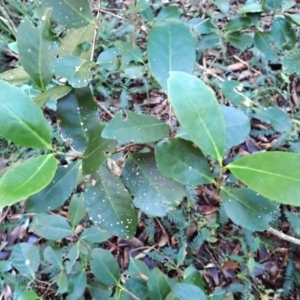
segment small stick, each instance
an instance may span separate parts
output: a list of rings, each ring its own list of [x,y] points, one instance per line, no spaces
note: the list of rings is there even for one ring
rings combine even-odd
[[[292,243],[300,246],[300,240],[296,238],[290,236],[286,234],[271,227],[267,229],[267,233],[268,232],[274,235],[275,236],[279,237],[281,239]]]

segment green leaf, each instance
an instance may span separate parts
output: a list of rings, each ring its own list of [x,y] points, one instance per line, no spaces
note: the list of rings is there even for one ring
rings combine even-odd
[[[169,6],[167,7],[163,7],[161,11],[159,13],[156,18],[157,21],[160,21],[166,19],[179,19],[181,14],[182,14],[182,10],[177,6]]]
[[[195,148],[191,142],[179,138],[177,139],[172,139],[164,140],[157,144],[155,151],[155,156],[158,168],[162,173],[163,175],[179,182],[184,185],[193,186],[206,184],[214,182],[213,176],[210,170],[207,160],[198,148]]]
[[[285,14],[286,19],[287,18],[293,23],[298,26],[300,26],[300,14]]]
[[[55,175],[51,181],[44,189],[28,198],[28,201],[26,202],[25,211],[38,213],[39,212],[47,212],[55,209],[61,206],[68,199],[75,187],[78,174],[79,165],[78,161],[65,166],[59,166],[56,171]]]
[[[119,41],[115,42],[115,48],[118,56],[119,54],[122,58],[121,60],[122,66],[124,69],[129,62],[138,62],[143,63],[143,55],[141,50],[138,46],[134,46],[132,42],[124,42]]]
[[[39,250],[36,245],[32,245],[28,243],[20,243],[13,247],[13,249],[10,258],[14,267],[15,268],[23,275],[28,277],[32,279],[35,278],[35,273],[37,270],[39,266],[40,260]]]
[[[292,50],[294,47],[297,40],[296,34],[289,21],[281,17],[276,17],[272,23],[272,36],[275,44],[278,49],[282,51],[283,50]]]
[[[101,243],[105,241],[111,237],[111,236],[112,235],[105,231],[101,231],[100,229],[95,226],[92,226],[84,230],[80,237],[80,240],[82,240],[85,242],[97,243]]]
[[[159,269],[155,267],[151,272],[147,282],[147,285],[149,289],[149,298],[152,299],[160,300],[164,300],[171,290],[170,286],[165,276]]]
[[[88,291],[94,299],[101,300],[107,300],[110,296],[112,293],[112,292],[111,288],[104,285],[99,281],[97,280],[95,280],[89,284],[87,288]]]
[[[83,174],[90,174],[96,172],[100,166],[105,162],[115,149],[117,145],[116,141],[108,139],[101,137],[101,133],[103,133],[104,125],[98,125],[91,130],[89,134],[87,149],[85,151],[83,156],[82,165]]]
[[[56,292],[58,294],[63,294],[67,292],[68,290],[68,280],[67,276],[64,271],[61,271],[60,273],[55,276],[54,281],[58,286],[58,288]]]
[[[102,133],[102,137],[109,139],[115,139],[122,144],[131,142],[138,143],[148,143],[153,142],[159,140],[165,136],[169,132],[169,127],[166,123],[151,116],[143,114],[138,114],[128,110],[126,112],[126,117],[123,117],[121,112],[115,115],[115,116],[105,128]]]
[[[126,282],[124,286],[126,289],[127,290],[137,297],[140,300],[148,300],[148,289],[147,284],[143,279],[139,278],[129,278]],[[132,296],[123,290],[122,292],[121,290],[121,295],[119,299],[122,300],[131,300],[133,299]]]
[[[133,201],[135,206],[144,212],[149,215],[163,217],[171,210],[175,208],[182,200],[184,194],[184,190],[182,185],[163,176],[156,166],[156,162],[153,153],[138,153],[136,154],[130,154],[126,162],[123,172],[123,180],[130,193],[134,195],[134,199]]]
[[[117,50],[114,46],[113,48],[109,48],[102,52],[100,54],[97,59],[97,63],[99,63],[101,67],[102,67],[108,70],[109,71],[115,71],[119,69],[119,62]]]
[[[34,26],[28,19],[23,20],[18,28],[17,43],[21,62],[24,69],[32,79],[36,85],[44,91],[46,90],[46,86],[52,81],[52,75],[49,70],[49,63],[58,55],[58,40],[51,31],[50,20],[52,8],[44,8],[44,14],[38,24],[38,26]],[[49,6],[53,8],[53,5]]]
[[[66,300],[77,300],[81,298],[84,293],[85,290],[87,285],[87,275],[84,269],[82,267],[82,269],[80,272],[72,273],[68,276],[69,282],[68,294],[66,298]]]
[[[253,42],[253,38],[249,35],[243,33],[237,32],[230,32],[225,35],[225,36],[230,43],[232,45],[238,49],[243,51],[251,46]]]
[[[53,177],[57,167],[56,160],[52,154],[44,155],[29,159],[26,161],[20,164],[10,168],[2,177],[0,183],[0,211],[6,206],[12,205],[16,203],[21,200],[25,199],[31,195],[34,194],[42,189],[50,182]]]
[[[41,108],[43,108],[49,99],[53,98],[53,96],[56,100],[61,98],[69,93],[72,89],[70,86],[56,86],[54,87],[49,89],[42,93],[38,96],[34,98],[33,99],[36,104]]]
[[[255,110],[255,114],[252,116],[262,121],[271,125],[274,129],[275,130],[279,132],[289,132],[293,129],[293,124],[291,119],[289,115],[282,110],[276,107],[271,107],[267,108],[256,108]]]
[[[50,66],[51,72],[57,76],[61,76],[66,78],[71,86],[75,88],[79,88],[86,87],[93,78],[93,74],[90,69],[96,64],[93,62],[81,59],[75,56],[68,55],[64,55],[64,56],[57,58],[51,62]]]
[[[269,223],[273,220],[274,216],[278,209],[277,203],[271,201],[265,198],[253,191],[247,188],[222,188],[221,193],[222,202],[226,213],[229,218],[236,224],[251,231],[263,231],[269,228]]]
[[[166,92],[168,88],[167,81],[170,71],[180,71],[188,73],[192,73],[195,62],[195,47],[193,38],[187,26],[179,20],[167,19],[156,23],[152,28],[149,34],[147,45],[149,67],[155,78]]]
[[[87,88],[76,89],[71,92],[67,95],[59,100],[57,104],[57,116],[61,129],[63,138],[68,139],[73,147],[78,151],[83,151],[86,147],[88,143],[88,136],[92,128],[100,124],[99,123],[98,110],[96,105],[92,94],[89,88],[85,87]]]
[[[85,206],[83,200],[82,194],[80,195],[77,194],[73,196],[71,201],[69,205],[68,212],[70,223],[71,223],[73,228],[81,221],[86,213]]]
[[[282,0],[266,0],[265,3],[266,7],[269,9],[275,10],[276,9],[282,5]]]
[[[190,284],[184,283],[177,283],[173,288],[173,295],[174,299],[185,300],[187,299],[192,300],[206,300],[208,299],[204,293],[198,286]]]
[[[93,18],[89,4],[90,3],[86,0],[41,0],[42,5],[48,7],[53,7],[53,18],[59,22],[62,25],[68,28],[80,28],[92,23],[93,23]]]
[[[73,235],[72,229],[67,221],[62,217],[58,215],[37,214],[37,215],[33,217],[32,224],[32,231],[34,231],[39,236],[48,240],[59,240],[69,236]]]
[[[193,18],[187,22],[188,26],[195,32],[200,35],[204,34],[205,35],[212,33],[216,33],[218,30],[214,23],[213,23],[208,19],[197,18]]]
[[[230,3],[228,1],[224,0],[214,0],[211,2],[215,5],[216,5],[223,15],[226,15],[230,7]]]
[[[184,283],[192,284],[197,286],[201,288],[203,291],[205,288],[205,283],[203,278],[200,272],[192,265],[191,265],[185,269],[183,273],[183,279]]]
[[[60,269],[63,269],[63,251],[61,248],[48,246],[44,249],[43,255],[44,253],[44,258],[52,265]]]
[[[139,13],[150,7],[150,5],[148,1],[146,0],[138,0],[134,2],[135,4],[130,5],[128,9],[126,10],[126,14],[134,14]]]
[[[264,8],[262,4],[260,3],[249,3],[251,4],[247,4],[241,8],[238,12],[238,14],[254,13],[263,12],[264,10]]]
[[[20,85],[26,82],[30,77],[25,71],[23,67],[18,67],[11,70],[6,71],[0,74],[0,78],[4,80],[13,85]]]
[[[45,148],[52,149],[51,142],[51,134],[50,127],[47,121],[44,117],[41,110],[36,105],[24,92],[4,81],[0,80],[0,135],[18,145],[27,146],[25,147]]]
[[[251,129],[250,125],[250,121],[248,117],[242,111],[237,109],[233,107],[229,107],[221,104],[221,108],[223,116],[225,122],[226,132],[226,149],[230,149],[232,147],[240,144],[244,142],[245,140],[249,135]]]
[[[205,51],[208,49],[212,48],[216,45],[221,42],[220,36],[216,33],[210,33],[212,34],[203,35],[200,40],[200,41],[197,45],[197,50]]]
[[[300,190],[300,155],[298,154],[281,152],[263,152],[240,158],[226,166],[236,177],[250,188],[259,193],[265,197],[279,202],[285,204],[300,206],[300,203],[298,197]]]
[[[205,85],[203,81],[194,76],[186,74],[182,72],[172,72],[168,81],[169,89],[169,98],[176,116],[181,125],[187,134],[196,145],[203,151],[204,155],[209,155],[218,160],[221,165],[226,143],[225,125],[221,110],[213,92],[209,87]]]
[[[37,300],[41,299],[34,291],[30,290],[26,291],[21,294],[20,295],[18,298],[18,300]]]
[[[95,225],[102,229],[110,232],[115,235],[128,239],[132,237],[136,232],[137,220],[137,211],[132,208],[132,200],[130,195],[124,186],[122,182],[107,169],[103,165],[96,173],[92,174],[88,185],[84,194],[84,200],[88,215]]]
[[[230,20],[228,24],[224,26],[225,31],[229,32],[230,31],[239,31],[243,29],[247,29],[250,28],[251,24],[252,23],[250,18],[248,17],[236,16],[231,20]]]
[[[254,44],[257,49],[262,52],[266,60],[271,61],[277,61],[277,55],[275,50],[270,46],[272,43],[272,37],[270,33],[266,32],[264,32],[256,31],[254,35]]]
[[[108,286],[113,285],[118,285],[119,281],[121,277],[120,268],[117,262],[112,254],[108,251],[100,248],[97,248],[92,250],[90,265],[91,270],[95,277],[104,284]]]
[[[65,55],[72,55],[80,58],[86,60],[90,60],[91,58],[91,53],[92,49],[91,44],[93,41],[94,34],[95,28],[94,30],[94,25],[87,25],[87,26],[76,29],[72,29],[69,31],[67,33],[63,38],[60,45],[59,52],[59,56],[61,57]],[[83,45],[90,45],[89,49],[84,49]]]
[[[300,51],[296,51],[292,52],[286,53],[284,57],[283,58],[283,72],[286,74],[294,74],[292,73],[300,74]]]
[[[144,278],[144,280],[148,280],[147,279],[150,275],[150,271],[148,267],[143,261],[130,257],[129,269],[129,273],[131,277],[136,277]]]

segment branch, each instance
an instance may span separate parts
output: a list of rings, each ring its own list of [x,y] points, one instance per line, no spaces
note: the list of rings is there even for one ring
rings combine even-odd
[[[286,234],[271,227],[267,229],[267,233],[268,232],[274,235],[275,236],[279,237],[281,239],[292,243],[300,246],[300,240],[296,238],[292,237],[288,235],[286,235]]]
[[[98,6],[97,12],[95,20],[95,27],[93,41],[92,45],[91,58],[90,60],[93,61],[94,54],[96,41],[97,41],[98,33],[99,29],[100,17],[101,6],[102,0],[97,0],[99,1]]]

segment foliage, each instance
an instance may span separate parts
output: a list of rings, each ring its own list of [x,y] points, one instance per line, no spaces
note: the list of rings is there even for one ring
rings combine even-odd
[[[41,248],[34,244],[20,243],[13,247],[10,259],[0,264],[1,279],[7,282],[13,268],[27,278],[14,289],[17,299],[39,299],[44,296],[35,288],[41,275],[49,276],[53,293],[71,299],[81,299],[86,291],[95,299],[173,299],[207,299],[208,294],[202,277],[194,266],[187,267],[189,261],[204,243],[215,243],[218,224],[191,213],[191,207],[196,201],[195,187],[200,187],[221,205],[220,224],[224,227],[228,218],[236,225],[253,232],[262,232],[269,228],[279,210],[279,203],[300,207],[298,196],[300,190],[300,154],[277,150],[282,143],[291,146],[299,121],[282,109],[255,101],[257,96],[255,89],[241,92],[238,81],[221,78],[220,82],[204,79],[211,73],[198,63],[206,49],[217,47],[224,50],[225,45],[239,51],[245,51],[252,47],[252,53],[265,62],[277,63],[281,59],[283,66],[281,77],[289,83],[288,74],[300,74],[299,54],[295,49],[300,15],[286,13],[289,1],[248,1],[228,24],[219,29],[213,15],[210,20],[198,17],[180,20],[181,10],[176,6],[162,7],[157,15],[155,7],[146,1],[138,1],[125,12],[128,18],[134,16],[145,24],[147,43],[143,50],[136,42],[137,36],[130,41],[122,38],[126,31],[108,34],[101,26],[99,11],[94,19],[88,0],[71,0],[53,1],[43,0],[32,16],[25,17],[19,25],[16,39],[20,65],[16,69],[0,73],[0,136],[16,145],[41,150],[31,157],[10,166],[0,180],[0,210],[26,199],[25,212],[35,215],[30,219],[30,230],[48,242]],[[100,245],[115,235],[128,241],[134,237],[142,214],[147,217],[149,241],[155,241],[155,217],[165,218],[163,223],[181,243],[176,249],[166,247],[162,252],[148,252],[148,258],[166,266],[177,275],[169,279],[157,266],[151,269],[142,261],[131,257],[128,267],[130,279],[122,280],[122,271],[113,254]],[[149,86],[162,88],[172,108],[171,117],[176,118],[175,122],[149,115],[129,102],[130,86],[135,79],[144,82],[143,88],[149,98]],[[261,241],[245,234],[244,251],[248,256],[239,272],[244,284],[213,292],[210,299],[218,299],[218,293],[240,293],[242,299],[252,298],[251,281],[261,266],[250,254],[258,250]],[[245,156],[233,155],[232,149],[249,140],[250,135],[274,135],[281,135],[281,142],[270,146],[270,151],[262,151]],[[69,144],[62,150],[55,142],[44,109],[55,108],[61,137]],[[96,90],[103,96],[119,93],[121,100],[119,111],[110,110],[96,98]],[[258,18],[271,11],[276,14],[268,31],[262,28]],[[286,211],[285,216],[298,236],[298,216]],[[284,293],[294,284],[291,276],[292,264],[288,261]],[[251,131],[251,118],[261,121],[266,128],[258,133]],[[224,16],[230,8],[224,1],[212,1]],[[107,35],[98,57],[95,51],[98,37]],[[65,216],[49,213],[61,207],[68,203],[68,212]],[[194,224],[196,228],[195,235],[185,244],[186,232]],[[66,239],[73,240],[66,249],[60,247]],[[109,118],[99,118],[99,109],[104,111]],[[26,85],[32,86],[33,93],[26,91]],[[200,80],[199,70],[206,71]],[[251,248],[247,248],[250,238],[253,243]],[[182,211],[178,215],[176,209],[180,205]],[[251,30],[252,34],[243,34]]]

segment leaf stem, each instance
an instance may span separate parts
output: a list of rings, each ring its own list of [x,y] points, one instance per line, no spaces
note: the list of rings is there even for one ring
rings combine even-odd
[[[95,19],[95,27],[93,40],[92,47],[91,56],[90,60],[93,61],[94,54],[95,50],[95,45],[97,40],[99,28],[100,20],[100,14],[102,2],[102,0],[97,0],[99,1],[98,4],[97,13]]]

